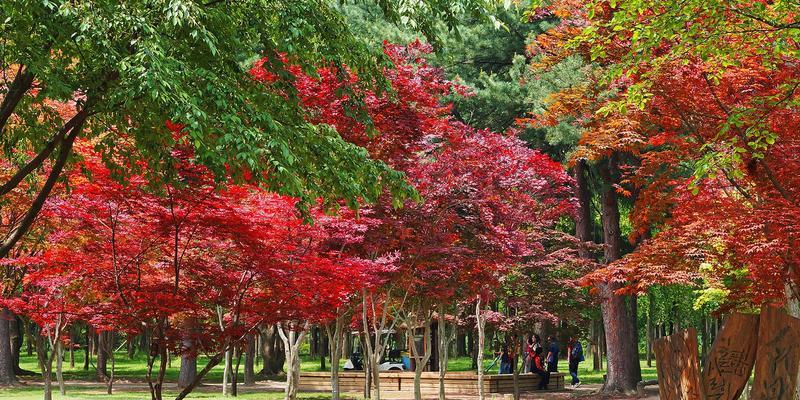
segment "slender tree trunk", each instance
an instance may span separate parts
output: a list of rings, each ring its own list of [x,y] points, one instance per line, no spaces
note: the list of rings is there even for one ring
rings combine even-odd
[[[299,383],[300,364],[299,349],[304,339],[308,329],[308,322],[305,322],[300,333],[290,327],[289,331],[287,334],[281,325],[277,325],[278,332],[284,344],[286,354],[287,374],[287,380],[285,392],[285,400],[296,400]]]
[[[256,335],[253,333],[248,333],[246,340],[245,365],[244,363],[244,386],[250,386],[255,385],[256,381],[255,376],[254,364],[257,345],[256,344]]]
[[[11,318],[13,318],[13,314],[8,309],[2,309],[0,312],[0,385],[12,385],[18,383],[14,369],[14,362],[10,344],[11,340],[10,323]]]
[[[115,376],[115,372],[114,339],[114,335],[113,331],[106,332],[107,338],[106,347],[106,353],[111,364],[110,372],[108,376],[107,387],[107,394],[111,395],[113,391],[113,385]]]
[[[424,348],[423,354],[419,354],[415,342],[411,347],[411,353],[415,360],[414,391],[415,400],[422,400],[421,383],[421,377],[426,365],[427,365],[430,360],[432,352],[431,333],[431,321],[432,317],[428,311],[424,311],[424,316],[421,321],[419,321],[419,315],[414,318],[417,322],[413,328],[418,328],[419,322],[422,322]]]
[[[78,333],[76,330],[77,328],[73,325],[70,329],[70,345],[69,349],[70,367],[73,370],[75,366],[75,356],[74,351],[76,344],[78,341]],[[26,324],[27,326],[27,321]]]
[[[635,317],[630,315],[632,308],[625,302],[625,297],[618,295],[614,292],[622,286],[616,283],[604,283],[597,286],[601,297],[601,309],[603,316],[605,331],[605,338],[608,351],[608,375],[603,389],[604,393],[635,393],[637,383],[641,380],[638,356],[638,348],[634,345],[631,331]],[[602,215],[605,249],[605,261],[608,265],[621,257],[620,217],[616,190],[613,186],[616,182],[616,158],[613,154],[599,169],[605,186],[602,195]]]
[[[320,370],[323,371],[327,370],[326,363],[326,359],[328,355],[328,349],[329,345],[327,342],[327,335],[323,334],[322,327],[317,327],[318,340],[319,346],[318,353],[320,357]]]
[[[362,344],[364,350],[364,363],[365,373],[369,375],[365,381],[366,385],[365,390],[366,394],[372,392],[371,399],[380,400],[380,390],[379,367],[375,356],[371,338],[371,333],[369,327],[370,322],[368,312],[370,298],[365,289],[362,294],[362,319],[365,339]],[[376,332],[376,337],[379,337],[379,332]],[[379,342],[375,342],[376,346],[379,345]],[[374,306],[374,298],[373,300],[373,308]]]
[[[600,371],[602,358],[600,348],[601,336],[599,332],[598,322],[596,319],[592,319],[590,329],[590,335],[592,339],[591,347],[591,351],[593,358],[593,371]]]
[[[455,325],[451,326],[449,335],[447,331],[447,324],[444,304],[438,304],[438,323],[437,325],[438,333],[437,337],[438,341],[439,365],[439,400],[446,400],[445,381],[448,365],[450,344],[455,338],[456,332],[457,330]]]
[[[573,169],[573,173],[576,184],[576,193],[578,200],[578,209],[576,214],[575,229],[576,238],[585,244],[579,248],[579,257],[587,259],[592,259],[592,255],[586,244],[592,242],[591,194],[587,176],[588,165],[586,159],[579,159],[576,163]]]
[[[331,360],[331,380],[332,400],[340,400],[339,377],[339,366],[342,355],[342,351],[345,340],[345,330],[348,326],[346,322],[351,318],[348,311],[343,313],[339,313],[332,327],[326,325],[326,331],[330,348]]]
[[[88,371],[90,363],[90,359],[93,351],[93,331],[92,326],[86,325],[86,329],[85,334],[86,345],[84,349],[84,364],[83,369]]]
[[[37,336],[36,343],[37,354],[42,374],[44,385],[44,400],[52,400],[52,357],[48,355],[45,346],[45,339],[41,334]]]
[[[63,346],[62,342],[58,339],[56,339],[56,368],[56,376],[59,386],[59,391],[62,397],[66,394],[65,388],[65,384],[62,373],[63,369],[63,361],[64,355]]]
[[[526,343],[525,342],[525,335],[514,335],[514,348],[513,371],[513,392],[514,400],[520,400],[519,374],[522,367],[519,362],[522,357],[522,352]]]
[[[479,400],[484,400],[485,396],[484,383],[483,356],[485,345],[485,316],[482,307],[481,297],[479,295],[477,298],[475,311],[478,336],[478,341],[476,350],[477,354],[478,392]]]
[[[477,347],[475,341],[475,335],[471,330],[468,334],[468,348],[472,363],[471,368],[477,371],[478,367],[477,360]]]
[[[96,379],[99,381],[105,382],[108,377],[107,365],[108,357],[107,349],[109,347],[107,343],[108,339],[108,336],[105,331],[98,333],[97,338],[97,347],[96,345],[97,352],[96,369],[97,367]]]
[[[227,396],[229,392],[228,390],[229,376],[231,361],[231,353],[230,349],[225,351],[224,356],[223,377],[222,388],[222,392],[223,396]]]
[[[655,312],[655,299],[652,290],[648,290],[648,296],[647,294],[648,302],[647,328],[647,353],[646,357],[647,361],[647,366],[652,367],[653,352],[654,330],[653,320]]]
[[[136,353],[135,336],[129,336],[127,340],[127,353],[129,360],[133,360],[135,356]]]
[[[25,317],[23,320],[23,325],[26,344],[27,350],[27,355],[32,357],[33,353],[33,337],[31,331],[31,321]]]
[[[231,378],[232,376],[231,385],[231,394],[234,398],[238,396],[238,374],[240,366],[241,360],[241,346],[233,346],[233,357],[236,361],[232,371]]]

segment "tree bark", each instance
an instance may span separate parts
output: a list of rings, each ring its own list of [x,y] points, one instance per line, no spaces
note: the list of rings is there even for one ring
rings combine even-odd
[[[444,304],[438,304],[438,320],[437,325],[438,333],[437,337],[438,341],[439,365],[439,400],[446,400],[445,384],[444,386],[448,365],[450,343],[455,339],[457,328],[453,323],[448,334],[447,329],[447,323],[445,313],[445,308]]]
[[[604,393],[634,393],[636,389],[636,384],[641,380],[638,356],[638,346],[634,346],[632,328],[634,324],[635,316],[630,315],[633,307],[626,304],[625,297],[618,295],[614,292],[622,287],[618,283],[603,283],[598,285],[599,293],[601,297],[601,308],[605,330],[605,339],[607,348],[608,368],[607,379],[603,388]],[[601,197],[603,230],[605,247],[604,252],[605,263],[609,264],[621,258],[621,247],[620,218],[617,194],[614,185],[616,181],[616,156],[613,155],[599,166],[600,175],[604,182],[604,189]]]
[[[274,325],[266,326],[262,331],[262,343],[261,350],[263,362],[263,366],[261,374],[264,378],[270,375],[276,375],[282,372],[285,361],[285,355],[282,342]]]
[[[579,249],[579,257],[587,259],[592,259],[591,253],[586,244],[592,241],[591,197],[588,180],[586,175],[588,166],[586,159],[579,159],[576,163],[573,169],[573,173],[576,184],[576,193],[578,200],[578,208],[575,223],[576,224],[575,231],[576,238],[584,244]]]
[[[9,322],[9,331],[11,338],[10,344],[13,361],[14,374],[18,376],[26,375],[31,376],[38,375],[36,372],[22,369],[20,366],[20,358],[23,345],[24,331],[24,326],[29,322],[19,316],[12,313],[13,317]]]
[[[476,321],[478,336],[476,354],[477,352],[476,358],[478,378],[478,394],[479,400],[485,400],[485,395],[484,384],[483,355],[485,344],[485,316],[482,307],[481,297],[479,295],[477,298],[475,311],[476,315]]]
[[[11,318],[13,318],[13,314],[8,309],[2,309],[0,312],[0,385],[12,385],[17,383],[17,380],[14,369],[14,362],[10,344],[11,340],[10,323]]]
[[[295,329],[290,328],[288,333],[284,332],[283,328],[279,323],[277,326],[278,333],[283,342],[286,355],[287,379],[285,393],[285,400],[296,400],[299,386],[299,378],[300,366],[299,349],[304,339],[309,325],[307,321],[303,326],[299,334]]]
[[[181,361],[177,385],[180,388],[186,388],[193,382],[197,375],[197,351],[193,336],[197,325],[195,321],[190,320],[185,322],[183,330],[183,336],[181,339]]]
[[[330,348],[331,360],[331,380],[332,400],[340,400],[339,377],[339,366],[342,355],[343,346],[346,341],[345,331],[349,325],[347,323],[351,318],[349,311],[343,312],[339,311],[332,327],[330,325],[326,326],[326,331]]]
[[[653,320],[655,312],[655,299],[652,290],[648,290],[648,296],[647,294],[648,302],[647,328],[647,353],[646,357],[647,361],[647,366],[652,367],[653,350],[654,332],[654,327]]]
[[[791,283],[785,283],[785,293],[787,300],[785,308],[789,315],[795,318],[800,318],[800,298],[798,298],[798,294]],[[796,400],[800,400],[800,371],[796,380],[794,399]]]
[[[29,319],[23,317],[23,322],[24,332],[27,350],[27,355],[32,357],[33,353],[33,337],[31,331],[31,323]]]
[[[0,104],[0,132],[4,131],[6,124],[24,95],[32,86],[34,75],[26,66],[20,66],[20,67],[11,84],[9,85],[5,96]]]
[[[256,351],[256,335],[253,333],[248,333],[246,340],[245,365],[244,363],[244,386],[250,386],[255,385],[256,381],[255,376],[254,364]]]
[[[85,337],[86,345],[84,348],[84,364],[83,369],[88,371],[91,357],[93,351],[92,347],[93,339],[93,331],[92,326],[86,325]]]
[[[70,133],[60,143],[58,155],[45,181],[24,216],[20,221],[7,235],[0,245],[0,258],[6,258],[9,254],[11,250],[29,229],[38,215],[53,188],[57,182],[72,150],[75,138],[81,131],[88,116],[88,109],[84,108],[75,115],[71,120],[66,123],[62,129],[66,129]]]
[[[414,390],[415,400],[422,400],[421,383],[421,377],[423,372],[431,357],[432,350],[431,335],[431,317],[429,313],[426,313],[423,324],[423,331],[425,348],[423,353],[416,364],[414,380]],[[412,346],[412,352],[416,354],[416,346]]]
[[[96,377],[98,381],[106,382],[108,375],[107,367],[108,355],[107,350],[109,346],[107,344],[108,339],[108,335],[104,332],[99,332],[97,336],[97,347],[96,345],[97,352],[96,369],[97,367]]]

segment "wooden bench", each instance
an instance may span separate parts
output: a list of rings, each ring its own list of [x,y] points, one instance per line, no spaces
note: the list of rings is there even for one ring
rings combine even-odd
[[[444,382],[446,393],[457,394],[478,394],[478,381],[476,372],[448,372]],[[380,374],[381,393],[414,392],[414,372],[390,372],[386,371]],[[299,383],[300,390],[307,391],[331,391],[330,372],[301,372]],[[484,387],[487,393],[513,393],[514,384],[512,374],[484,375]],[[363,392],[364,384],[364,372],[343,371],[339,373],[339,386],[341,392]],[[421,378],[421,389],[424,394],[438,394],[439,386],[439,372],[423,372]],[[534,374],[519,374],[519,388],[521,392],[535,392],[540,380],[539,376]],[[564,373],[551,373],[548,390],[564,390]]]

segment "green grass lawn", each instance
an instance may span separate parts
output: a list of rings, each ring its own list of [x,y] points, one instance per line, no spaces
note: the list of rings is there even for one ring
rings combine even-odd
[[[115,379],[140,382],[145,380],[146,372],[146,358],[139,353],[134,359],[129,359],[126,353],[116,353]],[[92,365],[88,371],[83,369],[83,354],[79,352],[76,355],[76,366],[70,369],[68,359],[64,364],[64,376],[66,380],[94,381],[95,371]],[[584,383],[601,383],[605,371],[591,371],[592,365],[592,358],[587,358],[586,362],[580,363],[579,375]],[[471,359],[467,357],[452,357],[448,363],[448,371],[471,371]],[[321,371],[319,358],[312,358],[307,353],[301,356],[301,371]],[[180,366],[180,359],[176,357],[172,360],[171,367],[167,369],[165,381],[170,382],[176,382]],[[21,361],[22,368],[39,373],[36,357],[23,354]],[[208,382],[222,382],[222,365],[218,365],[209,372],[205,379]],[[655,367],[648,367],[643,359],[641,363],[643,380],[656,379]],[[567,362],[563,359],[559,364],[559,371],[567,373]],[[207,361],[207,357],[201,356],[198,360],[198,369],[202,368]],[[484,368],[488,367],[494,359],[488,356],[484,361]],[[498,362],[487,373],[496,374],[499,367]],[[240,366],[239,382],[243,382],[243,366]],[[257,363],[256,370],[262,369]],[[345,360],[341,360],[342,366]],[[330,368],[329,363],[325,366]]]
[[[146,358],[140,354],[130,360],[125,352],[116,353],[115,380],[120,381],[144,382],[146,374]],[[103,389],[67,385],[67,396],[61,397],[54,382],[54,399],[93,399],[108,398]],[[75,367],[70,369],[68,358],[64,364],[64,376],[67,381],[95,381],[94,367],[90,366],[88,371],[83,369],[83,354],[77,351]],[[42,395],[41,386],[32,386],[0,389],[0,399],[40,399]],[[588,384],[602,383],[604,371],[591,371],[592,360],[588,359],[579,367],[579,375],[583,383]],[[281,399],[283,394],[277,392],[267,393],[262,392],[258,393],[248,392],[248,388],[241,388],[240,399]],[[469,371],[471,367],[471,359],[467,357],[455,357],[448,360],[449,371]],[[112,398],[122,400],[145,399],[150,397],[145,389],[141,391],[124,391],[116,390]],[[320,371],[320,362],[318,358],[312,358],[305,353],[302,357],[301,370],[306,371]],[[190,398],[205,399],[223,399],[222,395],[210,388],[206,388],[192,394]],[[176,382],[181,360],[175,357],[168,369],[165,380],[169,382]],[[21,366],[25,369],[40,372],[35,356],[22,355]],[[220,383],[222,379],[222,365],[213,368],[204,381],[211,383]],[[656,379],[655,367],[647,367],[645,360],[641,361],[643,380]],[[305,399],[328,399],[328,395],[316,393],[300,396]],[[168,383],[165,387],[165,398],[175,397],[174,386]],[[559,364],[560,372],[567,373],[567,363],[563,359]],[[198,368],[202,368],[208,359],[202,356],[198,360]],[[488,367],[494,359],[488,356],[484,363],[484,368]],[[486,373],[496,374],[499,366],[495,365]],[[40,377],[27,377],[23,380],[40,380]],[[243,381],[241,366],[239,383]],[[256,370],[262,369],[257,363]],[[283,377],[273,377],[279,380]]]
[[[138,400],[149,399],[150,395],[146,392],[116,391],[112,396],[108,396],[104,390],[94,389],[89,389],[67,386],[66,392],[66,396],[61,396],[56,387],[52,397],[56,400],[81,400],[104,399],[111,398],[117,400]],[[29,400],[42,400],[42,387],[23,387],[25,388],[0,389],[0,399]],[[240,392],[237,399],[243,399],[274,400],[283,399],[283,393],[277,392]],[[224,398],[221,393],[205,392],[199,392],[195,391],[188,398],[195,399],[221,400],[232,398],[229,396]],[[300,393],[299,397],[303,399],[314,400],[321,400],[330,399],[331,396],[323,393]],[[163,396],[167,399],[174,398],[177,392],[166,390]]]

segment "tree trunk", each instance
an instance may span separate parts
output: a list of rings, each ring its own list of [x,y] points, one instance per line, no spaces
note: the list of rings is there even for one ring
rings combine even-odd
[[[86,325],[86,330],[85,335],[86,345],[84,348],[84,364],[83,369],[88,371],[91,357],[93,349],[92,350],[93,344],[92,346],[93,338],[93,331],[92,326]]]
[[[477,360],[477,347],[475,341],[474,335],[471,330],[468,334],[468,348],[472,363],[471,368],[477,371],[478,367]]]
[[[52,400],[52,363],[53,357],[49,356],[45,347],[45,339],[41,334],[36,337],[36,344],[37,356],[40,368],[41,368],[44,385],[44,400]]]
[[[70,344],[69,351],[70,363],[70,367],[72,370],[75,366],[75,357],[74,352],[76,344],[78,341],[78,332],[75,330],[77,329],[73,324],[70,328]]]
[[[56,351],[56,375],[57,381],[59,385],[59,391],[61,396],[65,396],[65,385],[62,372],[63,370],[63,360],[64,356],[63,345],[61,341],[56,337],[56,349],[53,351]]]
[[[439,400],[446,400],[445,381],[447,370],[447,366],[449,355],[449,346],[451,339],[450,338],[455,333],[456,327],[454,326],[451,327],[451,335],[447,334],[446,320],[445,313],[445,308],[443,304],[438,304],[438,316],[437,327],[438,333],[437,337],[438,341],[439,365]]]
[[[653,320],[655,312],[655,300],[653,295],[652,290],[648,290],[648,303],[647,328],[647,347],[646,349],[647,353],[646,357],[647,361],[647,366],[652,368],[653,351],[654,331],[654,327]]]
[[[140,351],[145,352],[147,352],[150,347],[149,338],[148,340],[149,336],[148,334],[149,330],[147,327],[144,327],[141,332],[138,338],[139,338],[139,347]]]
[[[522,357],[522,352],[525,347],[525,335],[513,335],[512,338],[514,345],[513,372],[513,392],[514,400],[520,400],[520,396],[519,377],[520,372],[523,368],[519,363],[519,361]]]
[[[31,321],[24,317],[23,322],[24,332],[27,350],[27,355],[32,357],[33,353],[33,337],[31,331]]]
[[[300,346],[304,339],[308,329],[308,322],[306,322],[302,328],[300,333],[290,327],[289,331],[287,334],[281,325],[277,325],[278,333],[283,341],[286,355],[287,379],[285,391],[285,400],[296,400],[299,383],[300,362],[299,353]]]
[[[186,321],[182,331],[183,336],[181,339],[181,361],[177,385],[181,389],[188,387],[195,379],[197,375],[197,351],[193,336],[197,325],[196,321],[190,320]]]
[[[108,356],[107,352],[108,346],[107,342],[109,338],[105,331],[103,332],[99,332],[97,336],[97,347],[96,345],[97,355],[96,366],[97,370],[96,375],[96,379],[99,381],[105,382],[108,377],[107,364]]]
[[[592,242],[591,196],[589,185],[586,174],[588,166],[586,159],[579,159],[576,163],[573,169],[573,173],[576,184],[576,193],[578,200],[578,209],[576,214],[575,229],[576,238],[581,242],[585,244]],[[593,259],[588,246],[584,245],[579,248],[579,257],[587,259]]]
[[[465,357],[472,354],[468,351],[467,340],[467,334],[462,333],[458,333],[456,341],[456,355],[459,357]]]
[[[787,300],[785,308],[789,315],[796,318],[800,318],[800,299],[798,296],[791,283],[787,283],[785,286],[785,293]],[[796,381],[794,399],[796,400],[800,400],[800,372],[798,372],[798,376]]]
[[[255,376],[254,364],[256,351],[256,335],[253,333],[248,333],[246,340],[245,365],[244,366],[244,386],[250,386],[255,385],[256,381]]]
[[[429,312],[425,311],[422,323],[423,332],[424,350],[423,354],[418,354],[417,348],[415,340],[411,340],[414,342],[411,348],[411,353],[415,360],[414,391],[415,400],[422,400],[421,383],[421,377],[426,365],[427,365],[430,360],[432,352],[431,333],[431,316]],[[418,316],[414,317],[419,322]]]
[[[11,342],[10,321],[13,317],[13,315],[8,309],[2,309],[0,312],[0,385],[9,385],[16,384],[17,380],[14,369],[14,362],[10,344]]]
[[[328,349],[329,345],[327,342],[327,335],[324,335],[321,327],[317,327],[318,337],[318,344],[319,342],[318,354],[320,358],[320,370],[324,371],[327,369],[326,364],[326,359],[328,355]]]
[[[641,379],[638,356],[638,346],[634,346],[632,329],[636,316],[630,316],[633,307],[626,304],[625,297],[618,295],[614,292],[622,286],[616,283],[601,283],[598,287],[601,298],[601,309],[603,317],[605,330],[605,337],[608,353],[607,379],[603,388],[604,393],[635,393],[636,385]],[[598,168],[605,185],[602,195],[602,217],[605,249],[604,253],[605,263],[609,264],[620,259],[621,253],[620,217],[616,190],[613,186],[616,182],[616,157],[613,155]]]
[[[484,400],[485,396],[484,383],[483,356],[485,345],[485,317],[482,308],[482,303],[480,295],[477,298],[475,311],[476,315],[476,321],[478,336],[478,341],[476,350],[477,354],[476,358],[478,378],[478,394],[479,400]]]
[[[264,378],[270,375],[276,375],[282,372],[285,361],[285,355],[282,342],[274,325],[266,326],[262,331],[262,343],[261,350],[263,362],[263,366],[261,374]]]
[[[236,362],[235,363],[235,367],[232,368],[231,378],[231,395],[234,397],[238,396],[238,374],[240,366],[241,360],[241,346],[233,346],[233,358]]]
[[[136,353],[135,336],[129,336],[127,342],[127,354],[129,359],[132,360],[134,359]]]
[[[231,360],[231,350],[227,349],[224,354],[223,378],[222,383],[222,395],[227,396],[229,392],[228,389],[229,385],[229,381]]]
[[[332,327],[326,325],[326,331],[330,348],[331,360],[331,387],[332,395],[331,400],[340,400],[339,377],[339,366],[342,355],[343,346],[346,341],[345,329],[346,331],[349,325],[347,323],[351,317],[348,312],[339,312]]]

